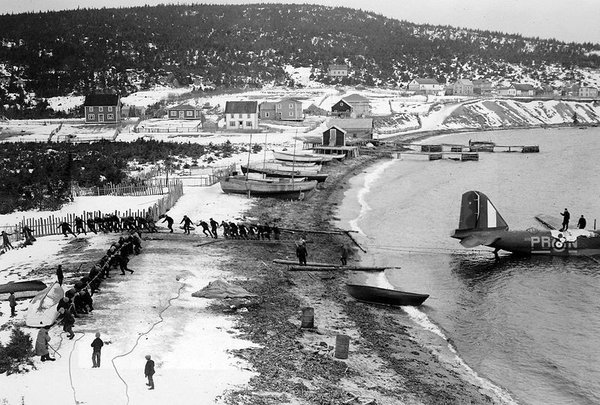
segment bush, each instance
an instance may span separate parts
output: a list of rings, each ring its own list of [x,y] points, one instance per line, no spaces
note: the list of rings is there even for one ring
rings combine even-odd
[[[33,354],[32,340],[30,336],[22,331],[18,326],[12,330],[9,343],[5,346],[0,344],[0,373],[12,374],[21,370],[20,366],[24,364],[31,365],[33,364],[30,358]]]

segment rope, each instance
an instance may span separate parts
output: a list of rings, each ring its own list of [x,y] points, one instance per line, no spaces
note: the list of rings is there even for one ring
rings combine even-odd
[[[162,314],[168,309],[172,306],[172,301],[180,298],[181,292],[184,286],[184,284],[180,282],[181,285],[178,290],[177,295],[173,297],[168,300],[168,305],[161,310],[158,314],[160,319],[153,324],[146,332],[139,334],[133,347],[126,353],[115,356],[111,361],[117,375],[122,382],[125,386],[125,394],[127,398],[127,405],[131,401],[128,393],[129,388],[127,383],[121,375],[118,370],[114,361],[118,358],[126,357],[134,351],[138,345],[141,338],[149,334],[156,326],[164,321]]]
[[[85,332],[75,332],[77,333],[81,333],[81,336],[77,339],[75,341],[72,347],[71,351],[69,355],[69,375],[70,383],[73,393],[74,402],[76,405],[80,402],[77,401],[76,392],[73,382],[72,373],[71,361],[72,355],[75,349],[76,343],[80,340],[85,336]]]

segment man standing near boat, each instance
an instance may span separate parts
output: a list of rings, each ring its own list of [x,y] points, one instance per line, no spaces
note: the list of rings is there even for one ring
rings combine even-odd
[[[307,251],[306,247],[305,242],[302,238],[297,246],[296,250],[296,254],[298,258],[300,266],[301,265],[306,266],[307,262],[306,260],[307,256]]]
[[[570,214],[566,207],[564,211],[564,212],[560,214],[563,218],[562,227],[560,231],[566,231],[568,228],[569,221],[570,219]]]
[[[587,224],[586,220],[582,214],[578,221],[578,229],[585,229],[585,228]]]
[[[11,317],[17,316],[16,315],[16,310],[15,312],[16,306],[16,299],[14,295],[14,292],[11,291],[9,296],[8,298],[9,304],[11,311]]]
[[[341,258],[340,256],[341,263],[343,266],[347,265],[347,261],[349,253],[349,250],[346,244],[342,244],[340,248]]]

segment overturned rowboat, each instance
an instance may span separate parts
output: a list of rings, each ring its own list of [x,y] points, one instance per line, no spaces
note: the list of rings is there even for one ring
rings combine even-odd
[[[47,287],[45,283],[40,280],[31,280],[27,281],[23,281],[11,282],[4,284],[0,284],[0,299],[5,300],[12,291],[14,293],[16,298],[30,298],[35,296],[39,291],[43,290]]]
[[[351,284],[347,284],[346,286],[349,294],[354,298],[360,301],[371,303],[383,304],[395,306],[419,306],[430,296],[427,294],[422,294],[403,291],[392,289],[383,288],[365,285]]]

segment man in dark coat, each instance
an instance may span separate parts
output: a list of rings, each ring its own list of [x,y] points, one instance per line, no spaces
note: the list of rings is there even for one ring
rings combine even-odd
[[[307,251],[304,240],[301,240],[296,249],[296,254],[299,260],[299,264],[302,265],[306,265],[307,263],[306,259],[307,257]]]
[[[185,214],[180,224],[183,223],[184,234],[190,234],[191,224],[192,226],[192,220],[186,215]]]
[[[219,225],[218,224],[213,218],[210,218],[209,222],[211,227],[211,231],[215,239],[216,237],[217,239],[217,230]]]
[[[152,360],[150,355],[146,355],[145,358],[147,360],[145,365],[144,374],[148,379],[148,383],[145,384],[149,386],[149,390],[153,390],[154,389],[154,385],[153,376],[155,373],[154,365],[155,365],[154,361]]]
[[[16,311],[15,313],[16,305],[16,299],[13,292],[11,291],[9,296],[8,298],[9,304],[11,311],[11,317],[17,316],[16,315]]]
[[[95,234],[97,234],[96,228],[95,227],[95,223],[94,219],[90,217],[86,221],[86,223],[89,229]]]
[[[342,244],[340,248],[340,252],[341,256],[340,258],[342,266],[343,265],[347,265],[347,261],[349,253],[349,251],[348,247],[344,244]]]
[[[161,221],[162,223],[166,222],[168,227],[170,231],[170,233],[173,233],[173,227],[174,220],[169,216],[165,214],[163,214],[162,217],[163,217],[163,221]]]
[[[91,347],[93,348],[92,358],[93,364],[93,368],[98,368],[100,367],[101,357],[101,348],[102,348],[104,344],[101,338],[100,339],[100,334],[98,331],[95,335],[95,340],[91,343]]]
[[[564,211],[564,212],[559,215],[563,216],[562,229],[561,227],[560,231],[566,231],[568,228],[569,221],[570,219],[570,214],[566,207]]]
[[[75,223],[77,235],[78,234],[82,232],[86,235],[87,235],[85,228],[83,219],[78,216],[75,219]]]
[[[587,224],[586,220],[582,214],[578,221],[578,229],[585,229],[585,228]]]
[[[63,331],[67,332],[69,334],[67,338],[72,339],[75,335],[72,329],[73,326],[75,322],[75,320],[69,309],[61,308],[59,310],[59,314],[60,314],[58,318],[63,324]]]
[[[60,286],[61,285],[62,285],[64,278],[62,267],[62,265],[58,265],[56,272],[57,280]]]
[[[61,222],[57,228],[60,228],[62,233],[65,236],[63,237],[68,237],[68,233],[72,234],[75,238],[76,236],[74,232],[73,232],[71,227],[69,223],[65,222]]]

